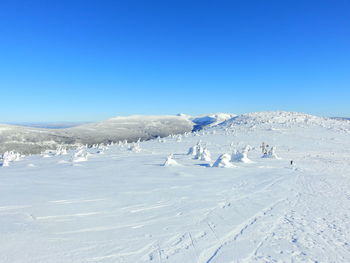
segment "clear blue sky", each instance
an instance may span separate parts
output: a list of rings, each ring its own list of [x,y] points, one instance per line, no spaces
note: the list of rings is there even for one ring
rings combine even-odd
[[[333,116],[350,116],[350,0],[319,0],[315,1],[281,0],[274,1],[264,0],[217,1],[165,0],[153,1],[61,0],[43,1],[27,0],[1,0],[0,5],[0,122],[16,121],[78,121],[99,120],[118,115],[141,114],[161,114],[221,112],[241,113],[255,111],[278,110],[300,111],[318,115]]]

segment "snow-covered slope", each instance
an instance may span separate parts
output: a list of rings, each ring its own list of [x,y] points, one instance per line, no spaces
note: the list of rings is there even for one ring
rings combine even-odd
[[[116,141],[127,139],[129,141],[135,141],[139,139],[146,140],[158,137],[164,137],[173,134],[180,134],[192,131],[193,123],[186,119],[178,116],[146,116],[134,115],[136,116],[120,117],[115,117],[103,122],[88,124],[70,128],[68,132],[73,135],[73,137],[79,138],[82,143],[87,143],[91,144],[96,143]]]
[[[320,117],[306,114],[305,113],[291,112],[278,111],[276,112],[260,112],[250,113],[239,115],[228,120],[220,124],[223,127],[237,127],[241,126],[248,127],[252,129],[257,127],[262,128],[283,128],[287,129],[293,127],[306,127],[306,128],[318,126],[328,129],[332,129],[346,132],[350,131],[350,122],[338,120],[337,119]]]
[[[39,153],[44,150],[49,149],[55,149],[59,145],[63,144],[70,145],[75,145],[76,140],[70,136],[62,133],[61,130],[36,128],[20,126],[0,124],[0,154],[6,151],[15,151],[27,154],[32,153]]]
[[[333,119],[345,121],[350,121],[350,118],[344,117],[331,117],[331,119]]]
[[[197,131],[206,128],[215,126],[219,124],[236,116],[238,116],[234,114],[224,113],[218,113],[214,114],[210,114],[195,116],[190,116],[189,118],[194,124],[195,122],[194,130]]]
[[[82,144],[90,144],[103,143],[122,140],[135,141],[139,139],[146,140],[154,138],[158,136],[162,137],[174,134],[189,132],[193,129],[193,123],[186,118],[175,116],[130,116],[126,117],[116,117],[102,122],[86,124],[70,128],[60,129],[44,129],[10,125],[0,125],[0,153],[12,150],[27,154],[30,153],[39,153],[47,149],[56,149],[59,145],[75,146]]]
[[[232,119],[223,124],[194,133],[147,141],[134,144],[71,150],[67,154],[45,158],[38,155],[11,162],[8,167],[0,167],[0,262],[8,263],[119,262],[153,262],[174,263],[183,262],[206,263],[255,262],[350,262],[350,132],[348,122],[325,119],[297,113],[275,112],[246,114]],[[262,152],[275,146],[273,154],[265,156]],[[218,167],[210,167],[220,157],[222,161]],[[246,161],[242,162],[235,150],[242,153]],[[174,165],[164,165],[169,158]],[[201,160],[204,155],[209,159]]]

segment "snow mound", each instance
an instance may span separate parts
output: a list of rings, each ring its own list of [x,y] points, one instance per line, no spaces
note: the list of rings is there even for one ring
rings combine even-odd
[[[170,154],[167,158],[164,164],[162,165],[165,166],[177,166],[179,165],[175,159],[172,158],[174,158],[172,154]]]
[[[74,153],[74,154],[71,159],[71,161],[75,163],[80,162],[84,162],[88,160],[88,156],[90,155],[87,151],[87,150],[83,148],[84,149],[81,149]]]
[[[236,167],[230,162],[231,160],[231,155],[227,153],[220,155],[218,159],[215,162],[212,167],[227,168],[231,168]]]

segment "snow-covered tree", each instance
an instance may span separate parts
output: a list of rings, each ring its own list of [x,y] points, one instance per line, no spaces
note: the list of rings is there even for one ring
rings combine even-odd
[[[162,165],[165,166],[175,166],[179,165],[175,159],[172,158],[174,158],[173,155],[174,154],[170,154],[167,158],[164,164]]]
[[[200,161],[201,160],[209,162],[211,161],[211,155],[208,149],[206,148],[204,148],[202,153],[200,157]]]
[[[79,150],[73,154],[72,158],[71,156],[71,161],[74,162],[84,162],[88,160],[88,156],[90,155],[87,151],[86,149],[81,149]]]
[[[229,168],[236,167],[230,162],[231,158],[231,155],[227,153],[220,155],[218,159],[215,162],[212,167]]]
[[[135,152],[140,152],[141,150],[140,144],[138,143],[133,143],[133,144],[129,146],[128,150]]]
[[[252,149],[250,145],[247,145],[240,151],[235,150],[232,155],[232,161],[236,162],[251,163],[253,162],[248,158],[248,154],[251,149]]]
[[[277,156],[276,151],[276,147],[274,146],[272,147],[271,147],[269,151],[264,153],[262,157],[263,158],[270,158],[275,159],[279,159],[281,158]]]
[[[10,166],[10,163],[15,161],[19,161],[21,157],[20,153],[12,151],[7,151],[2,155],[1,159],[2,161],[0,162],[2,167],[3,166],[6,167],[6,166]]]
[[[198,141],[197,144],[189,148],[187,155],[191,155],[196,157],[193,158],[198,159],[199,159],[199,154],[202,153],[203,149],[203,147],[201,145],[201,141]]]
[[[197,145],[190,147],[188,151],[187,155],[196,155],[197,149]]]
[[[55,155],[57,156],[62,155],[66,155],[67,153],[67,149],[61,145],[57,148]]]
[[[200,143],[198,143],[196,149],[196,153],[194,159],[200,160],[203,153],[204,149]]]

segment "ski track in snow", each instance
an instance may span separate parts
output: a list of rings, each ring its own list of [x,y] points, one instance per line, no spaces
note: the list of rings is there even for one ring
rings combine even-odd
[[[178,136],[140,143],[141,152],[130,151],[127,146],[112,146],[101,154],[93,154],[77,166],[70,161],[71,155],[46,158],[39,156],[28,157],[7,167],[0,167],[0,263],[38,263],[95,262],[104,263],[127,262],[196,263],[283,262],[350,262],[350,151],[349,128],[343,123],[332,121],[331,125],[326,121],[307,117],[305,122],[299,114],[290,123],[285,115],[280,121],[275,115],[265,119],[255,114],[251,116],[238,117],[221,125],[179,138]],[[235,168],[211,168],[206,161],[195,160],[185,152],[200,140],[211,151],[212,164],[221,153],[232,153],[233,148],[241,149],[248,144],[256,148],[249,153],[249,157],[254,163],[235,163]],[[282,160],[261,158],[260,146],[263,141],[277,147],[277,153]],[[161,166],[169,154],[181,165],[165,167]],[[290,166],[289,161],[294,159],[295,165]]]

